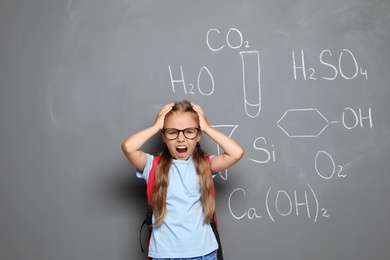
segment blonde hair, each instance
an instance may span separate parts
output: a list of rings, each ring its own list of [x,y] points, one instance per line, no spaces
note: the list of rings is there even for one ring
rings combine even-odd
[[[164,220],[166,213],[166,203],[167,191],[169,183],[168,178],[169,171],[172,161],[172,157],[167,148],[165,148],[160,157],[156,170],[155,180],[153,190],[152,203],[153,213],[155,217],[155,221],[154,226],[159,226]],[[193,154],[193,158],[196,171],[199,177],[200,182],[201,198],[202,205],[205,216],[204,223],[211,223],[215,209],[215,202],[213,181],[211,177],[211,173],[210,165],[206,159],[207,153],[201,149],[198,143]],[[198,114],[192,107],[191,103],[185,100],[181,102],[175,102],[173,108],[166,116],[166,118],[176,112],[191,113],[198,122],[199,119]]]

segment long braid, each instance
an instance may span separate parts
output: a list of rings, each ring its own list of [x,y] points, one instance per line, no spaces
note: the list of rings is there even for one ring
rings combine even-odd
[[[165,148],[161,155],[159,162],[157,166],[154,186],[153,190],[154,190],[152,198],[152,204],[153,210],[155,217],[155,221],[154,225],[159,226],[163,221],[165,217],[166,213],[166,203],[167,191],[169,183],[168,174],[169,176],[169,169],[172,162],[172,157],[169,152],[167,148]]]
[[[213,185],[213,181],[211,177],[211,173],[210,166],[206,159],[207,153],[201,149],[199,144],[197,144],[193,157],[196,170],[198,174],[200,179],[201,195],[202,204],[205,215],[204,223],[210,223],[213,218],[213,214],[215,210],[215,200],[213,192],[214,189]]]

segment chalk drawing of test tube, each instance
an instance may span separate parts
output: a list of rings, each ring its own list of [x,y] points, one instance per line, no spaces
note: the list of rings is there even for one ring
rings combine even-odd
[[[261,109],[261,95],[260,72],[260,64],[259,51],[242,51],[238,54],[240,54],[242,62],[243,91],[244,96],[245,108],[246,113],[249,117],[253,118],[257,117],[260,113]]]

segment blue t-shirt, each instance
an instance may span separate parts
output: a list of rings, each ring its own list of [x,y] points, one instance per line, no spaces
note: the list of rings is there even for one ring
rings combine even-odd
[[[163,222],[160,226],[153,228],[149,246],[149,257],[158,258],[187,258],[205,255],[218,249],[218,244],[210,224],[204,224],[204,214],[201,200],[200,181],[195,169],[194,163],[191,156],[187,161],[181,160],[173,160],[169,172],[169,182],[166,201],[167,213]],[[137,171],[137,177],[147,179],[152,166],[153,156],[147,153],[147,162],[143,171]]]

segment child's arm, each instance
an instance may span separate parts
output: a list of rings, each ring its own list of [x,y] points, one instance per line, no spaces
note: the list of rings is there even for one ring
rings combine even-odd
[[[224,152],[220,154],[215,156],[211,161],[211,172],[219,172],[224,170],[234,165],[238,161],[243,157],[244,151],[242,147],[236,142],[231,138],[214,128],[210,126],[203,111],[200,106],[196,105],[197,104],[192,103],[194,110],[198,113],[199,117],[200,125],[202,132],[204,132],[224,150]]]
[[[146,164],[147,160],[146,154],[140,148],[152,137],[156,134],[163,128],[165,115],[172,109],[173,103],[170,103],[161,108],[159,112],[153,125],[134,134],[128,137],[122,144],[122,149],[124,153],[127,158],[131,163],[135,167],[139,170],[143,170]]]

